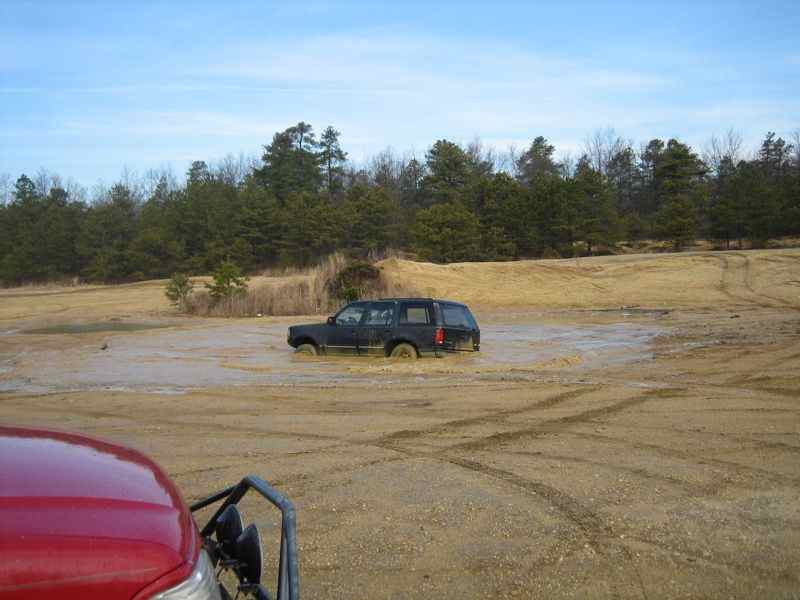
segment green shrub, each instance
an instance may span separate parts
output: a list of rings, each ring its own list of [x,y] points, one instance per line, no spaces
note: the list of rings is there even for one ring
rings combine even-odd
[[[376,286],[380,279],[380,270],[366,261],[357,260],[352,262],[336,273],[327,283],[330,295],[345,302],[349,302],[357,300],[364,296],[368,291]]]
[[[165,294],[172,304],[181,308],[185,308],[187,300],[193,289],[193,285],[190,278],[186,275],[182,273],[173,274],[166,287]]]
[[[222,261],[213,274],[213,283],[205,285],[212,299],[215,303],[232,298],[245,293],[247,289],[247,278],[243,276],[239,267],[234,263],[230,261]]]

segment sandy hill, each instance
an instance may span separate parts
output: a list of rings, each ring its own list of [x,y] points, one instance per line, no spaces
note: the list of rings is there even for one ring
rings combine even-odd
[[[424,295],[458,300],[479,306],[532,306],[544,308],[597,308],[639,305],[649,307],[710,307],[751,305],[800,308],[800,249],[783,249],[730,252],[630,255],[571,259],[506,262],[460,263],[441,265],[393,259],[380,263],[388,278],[402,284],[412,285]]]

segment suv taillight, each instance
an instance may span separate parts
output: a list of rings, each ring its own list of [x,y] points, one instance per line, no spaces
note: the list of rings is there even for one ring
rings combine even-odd
[[[444,343],[444,332],[443,328],[437,328],[435,331],[434,340],[435,345],[440,345]]]

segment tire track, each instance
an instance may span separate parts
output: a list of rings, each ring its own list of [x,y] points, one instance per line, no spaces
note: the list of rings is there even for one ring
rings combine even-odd
[[[477,425],[502,422],[509,417],[523,414],[534,411],[547,409],[577,398],[600,389],[600,386],[592,385],[579,388],[560,393],[540,401],[520,407],[496,412],[490,414],[454,420],[417,430],[401,430],[376,439],[374,443],[383,446],[393,446],[401,442],[410,441],[427,435],[448,432]]]
[[[735,294],[730,290],[731,286],[732,272],[729,258],[725,255],[706,254],[705,257],[711,258],[717,260],[720,264],[721,269],[720,282],[718,286],[720,292],[733,301],[739,303],[744,302],[748,304],[754,304],[761,307],[770,307],[770,306],[757,303],[753,300]]]
[[[684,392],[685,388],[667,388],[665,389],[653,390],[639,396],[620,401],[616,403],[570,415],[540,422],[531,427],[504,432],[500,432],[489,436],[447,447],[451,451],[455,450],[466,451],[484,450],[488,448],[524,439],[532,439],[542,435],[560,432],[574,425],[586,422],[601,417],[609,416],[660,397],[674,397]]]
[[[753,286],[752,275],[752,265],[750,257],[745,254],[739,253],[730,253],[727,255],[713,255],[709,254],[705,256],[717,259],[721,263],[722,269],[721,279],[719,287],[721,292],[734,301],[741,301],[758,306],[762,308],[789,308],[793,310],[800,310],[800,307],[794,303],[756,291]],[[743,269],[742,280],[742,284],[747,291],[753,296],[757,298],[762,298],[771,301],[771,303],[760,302],[754,299],[749,299],[735,294],[730,290],[733,273],[729,259],[729,257],[736,257],[743,260],[741,267]]]
[[[542,452],[524,451],[509,451],[507,454],[552,460],[596,467],[622,473],[627,473],[643,479],[657,481],[666,484],[676,486],[695,496],[702,496],[708,494],[710,486],[697,484],[669,475],[661,475],[650,472],[643,468],[630,467],[566,455]]]
[[[587,541],[597,553],[609,559],[608,549],[614,548],[619,551],[634,573],[643,599],[648,600],[644,581],[632,554],[625,544],[619,540],[612,529],[604,520],[573,497],[554,487],[544,483],[523,478],[511,472],[468,459],[442,455],[439,459],[468,470],[503,482],[544,500],[580,529]],[[572,542],[572,547],[578,546],[580,541]]]
[[[748,436],[743,436],[714,431],[702,431],[681,429],[676,427],[666,427],[637,425],[634,427],[628,427],[624,425],[614,425],[623,429],[634,429],[638,431],[646,430],[659,431],[684,435],[713,437],[722,438],[728,441],[733,441],[759,449],[766,450],[777,450],[786,451],[792,453],[800,453],[800,446],[777,441],[770,441]],[[800,412],[800,409],[762,409],[754,408],[752,409],[729,409],[734,412],[767,412],[790,413],[795,414]],[[707,409],[711,410],[723,412],[727,409]],[[691,413],[697,411],[686,411]],[[673,411],[672,414],[679,411]]]
[[[221,423],[207,423],[188,420],[192,415],[179,419],[172,419],[154,415],[151,419],[144,419],[128,414],[96,410],[83,410],[71,406],[71,413],[93,418],[114,418],[133,423],[144,429],[166,425],[178,429],[190,429],[219,434],[221,432],[227,431],[246,434],[261,435],[268,435],[280,438],[295,438],[348,443],[348,440],[334,435],[294,432],[283,430],[265,429]],[[30,404],[25,404],[24,408],[26,412],[37,412],[45,415],[50,414],[58,415],[63,413],[63,407],[57,406],[45,406]],[[103,428],[111,430],[118,429],[118,426],[98,424],[95,428]],[[18,399],[19,397],[3,399],[10,400]],[[54,393],[50,395],[59,395],[59,393]],[[30,399],[38,396],[29,396]]]
[[[595,540],[600,536],[611,536],[612,532],[609,526],[603,522],[601,518],[571,496],[558,489],[541,482],[526,479],[508,471],[489,466],[479,462],[468,459],[441,455],[437,459],[494,479],[501,480],[545,500],[580,528],[590,540]]]
[[[652,452],[665,457],[678,459],[697,464],[709,464],[730,471],[738,475],[749,477],[758,477],[778,485],[800,485],[800,478],[779,474],[766,470],[737,463],[695,454],[685,451],[642,442],[635,442],[607,435],[573,431],[568,434],[581,438],[602,441],[627,446],[639,450]]]
[[[794,584],[800,581],[800,576],[797,571],[792,569],[772,570],[761,567],[751,561],[747,563],[738,563],[734,561],[728,561],[709,557],[701,553],[674,547],[660,541],[634,534],[626,534],[626,540],[656,548],[669,554],[677,553],[695,562],[732,570],[739,574],[746,572],[768,581],[778,580],[782,582]]]

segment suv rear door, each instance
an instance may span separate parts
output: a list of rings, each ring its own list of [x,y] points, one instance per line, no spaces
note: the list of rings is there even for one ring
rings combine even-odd
[[[451,351],[475,351],[479,349],[480,343],[480,332],[476,321],[467,307],[460,304],[445,302],[438,302],[438,318],[440,325],[444,331],[444,342],[441,348]]]
[[[434,310],[432,302],[423,300],[410,300],[398,302],[398,316],[395,337],[415,343],[419,352],[428,352],[434,349],[434,336],[436,327]]]

